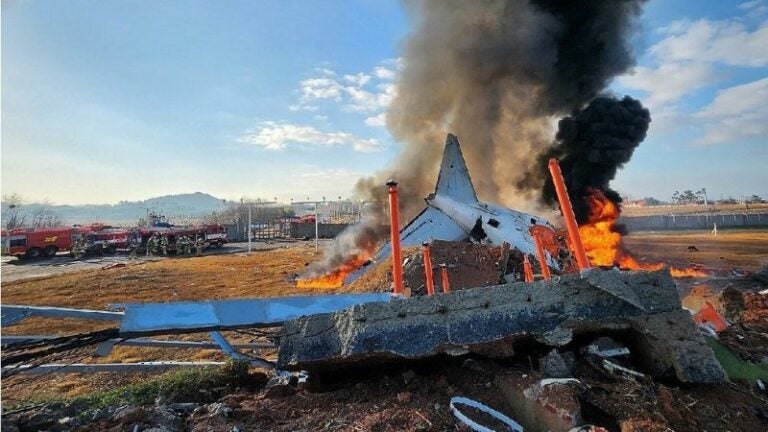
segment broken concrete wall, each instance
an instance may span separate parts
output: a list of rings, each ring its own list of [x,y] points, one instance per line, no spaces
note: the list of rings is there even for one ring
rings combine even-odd
[[[642,358],[654,375],[672,375],[685,382],[714,382],[727,380],[724,372],[681,305],[674,283],[666,271],[652,273],[593,270],[579,275],[568,275],[551,280],[532,283],[515,283],[483,288],[476,288],[428,297],[418,297],[389,302],[358,305],[340,312],[303,317],[286,323],[280,342],[278,365],[287,369],[319,370],[345,364],[358,364],[396,359],[420,359],[443,353],[456,354],[475,352],[490,356],[507,357],[513,355],[514,342],[531,338],[549,346],[562,346],[571,342],[574,335],[604,331],[634,332],[646,353]]]

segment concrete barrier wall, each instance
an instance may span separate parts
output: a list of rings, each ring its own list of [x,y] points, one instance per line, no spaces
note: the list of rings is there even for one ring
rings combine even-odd
[[[292,222],[290,228],[291,238],[315,238],[315,225],[311,223],[300,223]],[[345,229],[347,228],[348,224],[332,224],[320,223],[318,226],[318,234],[320,238],[333,238]]]
[[[716,222],[718,229],[731,228],[751,228],[768,227],[768,213],[753,213],[751,214],[730,214],[708,215],[666,215],[631,217],[622,217],[618,223],[624,224],[629,231],[679,230],[711,230]]]

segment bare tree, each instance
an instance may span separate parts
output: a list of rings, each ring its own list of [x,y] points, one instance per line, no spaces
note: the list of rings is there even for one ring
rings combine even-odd
[[[33,228],[45,228],[58,226],[62,226],[62,221],[58,215],[50,207],[48,202],[43,202],[41,206],[34,211],[32,215],[32,220],[31,224]]]
[[[5,229],[10,230],[24,226],[26,220],[26,216],[22,211],[21,207],[23,203],[23,198],[18,193],[13,193],[2,196],[2,222]]]

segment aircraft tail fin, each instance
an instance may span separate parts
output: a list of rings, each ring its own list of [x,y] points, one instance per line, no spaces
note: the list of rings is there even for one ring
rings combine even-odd
[[[459,143],[458,138],[452,134],[448,134],[446,140],[441,166],[435,191],[435,195],[439,194],[445,196],[452,198],[458,201],[470,203],[478,201]]]

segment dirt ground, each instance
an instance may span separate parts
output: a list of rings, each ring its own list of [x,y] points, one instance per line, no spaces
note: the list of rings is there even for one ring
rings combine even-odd
[[[51,306],[96,309],[105,309],[112,303],[149,302],[281,296],[318,293],[319,289],[298,289],[292,280],[294,275],[319,256],[311,243],[298,243],[271,250],[258,250],[249,255],[242,253],[150,261],[104,270],[99,267],[78,272],[66,272],[2,283],[2,304],[46,305]],[[54,374],[41,377],[14,377],[2,380],[3,399],[15,398],[76,396],[94,390],[109,388],[149,375],[145,374]],[[74,353],[61,361],[74,362],[98,362],[102,363],[171,360],[226,360],[219,350],[196,350],[135,347],[116,347],[109,356],[95,359],[90,351]],[[114,327],[111,323],[70,319],[30,318],[12,326],[3,328],[3,335],[68,335]],[[193,334],[174,338],[188,340],[209,341],[208,334]],[[226,336],[233,342],[248,342],[254,338],[227,332]]]
[[[707,206],[703,205],[675,205],[636,207],[626,205],[622,207],[622,215],[631,217],[638,216],[665,215],[673,214],[677,215],[696,214],[723,214],[763,212],[768,211],[768,204],[711,204]]]
[[[102,270],[100,266],[75,272],[35,275],[8,281],[5,277],[7,263],[3,264],[2,303],[7,304],[23,304],[102,309],[111,303],[192,300],[294,295],[322,292],[315,288],[296,289],[293,278],[319,256],[311,244],[292,244],[277,249],[253,252],[249,255],[239,253],[132,263],[126,266]],[[420,385],[402,384],[386,387],[399,379],[383,373],[359,385],[349,381],[330,393],[315,394],[300,392],[290,401],[266,400],[250,395],[236,395],[245,415],[257,416],[255,424],[273,430],[290,430],[295,427],[311,430],[319,422],[328,422],[330,430],[407,430],[423,428],[429,430],[454,429],[444,403],[432,402],[436,396],[463,393],[499,406],[499,400],[483,396],[481,381],[466,383],[454,369],[455,364],[437,375],[435,383],[422,378]],[[733,268],[755,270],[768,264],[768,231],[722,231],[717,237],[700,232],[629,235],[626,243],[635,256],[677,264],[694,263],[728,272]],[[3,403],[51,397],[70,397],[146,379],[153,374],[54,374],[40,377],[18,376],[2,380]],[[106,358],[93,358],[90,351],[75,352],[67,361],[92,362],[129,362],[155,360],[224,360],[223,354],[215,350],[172,350],[152,348],[118,347]],[[109,325],[73,320],[40,319],[27,320],[2,330],[6,334],[46,334],[63,335],[95,330]],[[709,395],[710,390],[672,388],[673,410],[689,412],[695,404],[709,407],[716,404],[716,393],[707,402],[695,394]],[[358,407],[349,423],[342,425],[346,408],[351,404]],[[226,333],[235,342],[254,340],[249,335]],[[382,423],[381,415],[392,417],[387,427],[375,428],[369,426]],[[185,335],[186,340],[207,340],[207,334]],[[657,388],[641,390],[639,394],[659,392]],[[346,291],[351,287],[343,287],[325,292]],[[392,426],[395,420],[402,421],[402,428]],[[409,402],[398,401],[399,393],[409,393],[401,398]],[[259,354],[268,357],[275,353],[268,351]],[[698,251],[690,252],[688,246],[695,246]],[[657,404],[656,396],[647,403]]]
[[[768,265],[768,230],[721,230],[716,237],[707,232],[691,231],[633,233],[624,237],[625,243],[631,252],[643,261],[654,262],[665,262],[671,264],[683,266],[695,264],[715,269],[729,271],[736,269],[753,271]],[[688,250],[692,246],[696,250]]]

